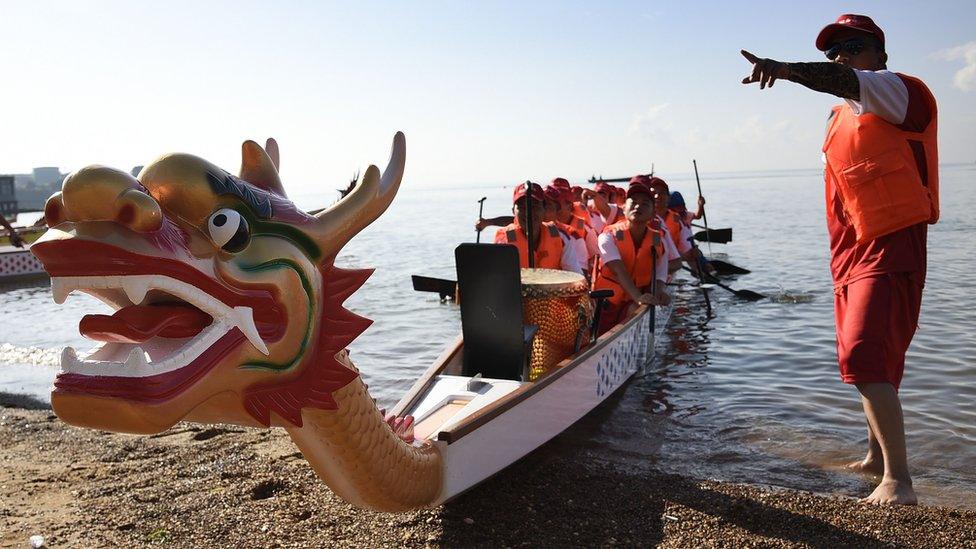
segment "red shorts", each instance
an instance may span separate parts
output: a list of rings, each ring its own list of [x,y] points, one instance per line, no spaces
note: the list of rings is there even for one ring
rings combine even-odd
[[[900,386],[904,370],[905,355],[917,328],[921,302],[923,283],[915,273],[892,273],[858,280],[835,290],[835,314],[838,362],[843,382],[850,384],[885,382],[891,383],[896,389]]]

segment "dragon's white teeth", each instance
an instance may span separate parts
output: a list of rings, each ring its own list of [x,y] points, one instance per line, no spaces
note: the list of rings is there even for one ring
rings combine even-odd
[[[234,308],[235,324],[247,338],[251,344],[265,355],[269,355],[269,351],[258,331],[253,318],[253,311],[252,307],[238,306]]]
[[[143,350],[137,346],[131,350],[123,366],[132,373],[144,374],[149,373],[149,366]]]
[[[143,277],[123,277],[121,283],[122,287],[130,301],[136,305],[140,304],[144,299],[150,287],[149,280]]]
[[[70,292],[67,283],[64,279],[56,277],[51,277],[51,287],[54,301],[58,304],[63,304],[66,300],[67,297]]]
[[[77,354],[74,348],[67,346],[62,351],[60,365],[62,371],[71,371],[76,367],[79,362]]]

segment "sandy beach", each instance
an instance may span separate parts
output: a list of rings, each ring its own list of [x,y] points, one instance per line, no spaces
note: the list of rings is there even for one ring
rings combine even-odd
[[[0,394],[0,546],[27,547],[31,535],[42,535],[49,547],[139,546],[144,545],[306,547],[331,546],[485,546],[661,546],[976,547],[976,511],[932,507],[886,508],[859,505],[857,500],[699,480],[666,474],[631,474],[605,467],[576,463],[574,456],[541,449],[466,495],[435,509],[395,515],[362,511],[343,502],[318,480],[284,432],[181,424],[159,436],[137,437],[78,429],[62,424],[45,405],[28,398]]]

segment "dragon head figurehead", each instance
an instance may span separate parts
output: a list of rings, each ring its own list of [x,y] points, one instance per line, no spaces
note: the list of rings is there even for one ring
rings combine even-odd
[[[132,433],[157,433],[182,420],[260,425],[302,426],[302,409],[335,409],[334,393],[359,375],[340,353],[370,322],[343,309],[342,302],[364,282],[371,272],[337,269],[333,261],[344,244],[387,209],[398,189],[404,169],[405,139],[397,132],[385,173],[370,165],[352,193],[318,215],[307,215],[286,198],[279,178],[277,145],[270,139],[266,149],[251,141],[243,143],[241,175],[235,176],[201,158],[186,154],[167,154],[148,165],[135,177],[111,168],[90,165],[70,175],[44,208],[49,231],[31,248],[51,276],[54,299],[60,304],[72,290],[87,293],[112,307],[112,314],[89,314],[80,321],[80,332],[98,344],[87,354],[65,348],[51,403],[60,418],[75,425]]]

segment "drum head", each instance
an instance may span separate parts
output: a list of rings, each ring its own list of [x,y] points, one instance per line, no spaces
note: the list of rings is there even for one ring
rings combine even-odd
[[[524,269],[520,269],[522,291],[523,297],[555,297],[579,295],[588,292],[588,286],[586,280],[581,274],[568,271],[552,269]]]

